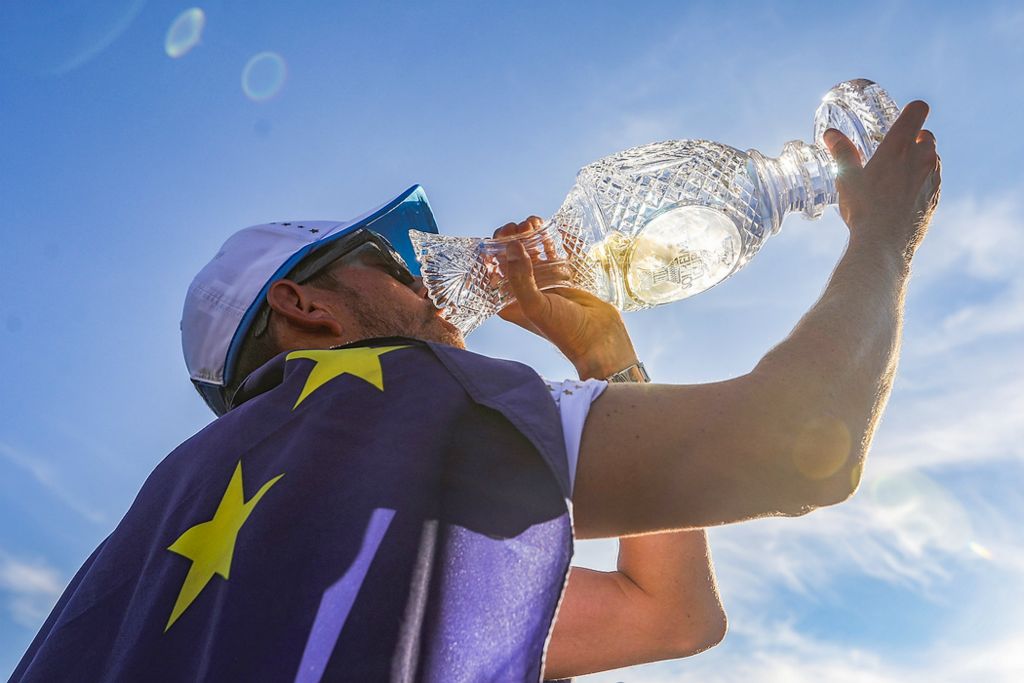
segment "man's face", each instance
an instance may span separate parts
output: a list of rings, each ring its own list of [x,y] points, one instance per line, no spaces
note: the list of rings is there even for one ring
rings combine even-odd
[[[345,337],[354,340],[375,337],[402,336],[447,344],[461,348],[466,346],[460,331],[441,317],[440,312],[428,297],[426,289],[419,276],[408,286],[392,276],[378,252],[372,249],[361,249],[331,265],[331,272],[339,285],[330,291],[330,304],[346,331]]]

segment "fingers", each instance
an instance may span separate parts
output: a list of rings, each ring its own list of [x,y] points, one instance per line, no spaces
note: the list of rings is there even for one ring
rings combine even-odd
[[[928,198],[928,202],[933,210],[937,204],[941,190],[941,159],[936,156],[935,167],[927,177],[922,187],[922,193]]]
[[[528,318],[536,320],[539,316],[543,316],[549,305],[546,299],[537,286],[534,276],[532,262],[528,255],[524,246],[519,241],[510,241],[506,248],[509,284],[523,312]]]
[[[846,175],[853,171],[861,169],[863,164],[859,151],[853,143],[842,133],[835,129],[827,129],[823,135],[823,139],[839,168],[840,176]]]
[[[936,140],[934,135],[928,130],[922,130],[917,134],[915,142],[912,146],[910,159],[917,172],[926,175],[934,174],[940,164],[938,155],[936,149]]]
[[[536,218],[531,216],[521,223],[509,222],[495,230],[493,234],[493,239],[510,240],[532,230],[531,223],[531,219]],[[509,256],[509,250],[505,249],[494,256],[490,274],[493,282],[496,282],[508,269],[507,261]]]
[[[539,230],[543,225],[544,221],[539,217],[534,215],[527,218],[520,226],[527,226],[523,231],[534,230]]]
[[[937,152],[937,142],[933,133],[929,130],[923,129],[918,134],[914,146],[915,153],[922,155],[928,160],[930,166],[934,166],[937,162],[938,157]]]
[[[540,229],[543,225],[543,220],[536,216],[531,216],[520,223],[509,222],[494,231],[493,238],[500,238],[511,237]]]
[[[549,236],[541,233],[541,240],[540,244],[534,243],[528,248],[528,252],[534,259],[538,259],[542,257],[549,260],[555,258],[555,250],[554,245]],[[544,220],[537,216],[531,216],[517,225],[517,234],[528,234],[540,231],[544,224]]]
[[[556,264],[564,261],[564,255],[550,231],[544,229],[545,221],[537,216],[531,216],[519,223],[508,223],[494,231],[493,238],[505,242],[515,240],[522,243],[533,262],[535,278],[541,281],[545,286],[549,286],[553,277],[557,280],[564,279],[554,272]],[[507,251],[503,249],[493,257],[496,270],[495,273],[499,275],[506,270]]]
[[[493,234],[493,238],[499,238],[508,237],[517,234],[518,227],[516,223],[509,222],[495,230]]]
[[[889,130],[878,149],[880,153],[883,149],[896,148],[903,149],[911,145],[916,141],[929,112],[929,106],[924,101],[916,100],[906,105],[900,115]]]

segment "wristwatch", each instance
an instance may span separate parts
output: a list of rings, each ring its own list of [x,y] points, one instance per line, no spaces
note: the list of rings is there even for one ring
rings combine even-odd
[[[650,378],[642,362],[638,361],[634,364],[626,368],[607,377],[606,381],[610,383],[650,383]]]

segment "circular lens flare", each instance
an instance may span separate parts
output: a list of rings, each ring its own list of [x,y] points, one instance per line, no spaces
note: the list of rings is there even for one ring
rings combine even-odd
[[[172,58],[180,58],[186,54],[199,43],[206,19],[202,9],[194,7],[184,11],[174,20],[169,28],[165,37],[165,53]]]
[[[246,96],[253,101],[260,102],[268,100],[279,93],[284,84],[287,72],[285,61],[279,54],[272,52],[261,52],[249,59],[242,72],[242,89]]]
[[[852,445],[852,440],[849,430],[841,420],[828,416],[820,416],[805,423],[799,432],[792,456],[795,465],[802,475],[811,480],[823,480],[838,472],[848,460]]]

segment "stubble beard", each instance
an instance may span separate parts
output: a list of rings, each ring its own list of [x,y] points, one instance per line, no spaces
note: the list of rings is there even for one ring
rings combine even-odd
[[[344,295],[349,308],[361,328],[357,336],[361,339],[380,337],[405,337],[444,344],[464,349],[465,345],[464,337],[458,329],[443,321],[432,306],[424,306],[424,314],[418,315],[414,312],[369,301],[356,290],[339,282],[339,288]]]

